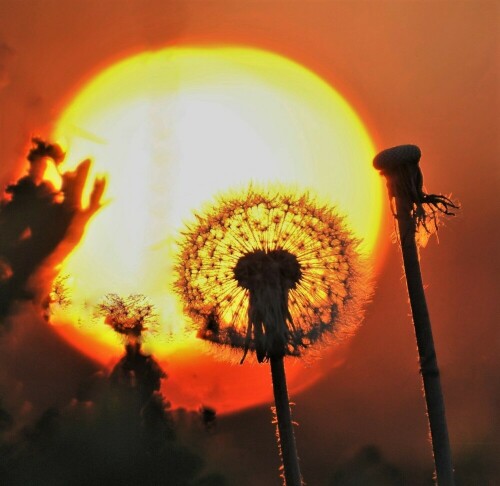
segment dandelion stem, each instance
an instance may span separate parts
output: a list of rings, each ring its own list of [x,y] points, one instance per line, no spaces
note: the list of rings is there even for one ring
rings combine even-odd
[[[284,470],[285,486],[301,486],[302,482],[293,427],[288,395],[283,357],[271,357],[270,360],[273,388],[275,401],[281,456]]]
[[[425,224],[425,214],[415,214],[415,208],[425,201],[426,195],[422,192],[423,180],[418,163],[420,159],[420,149],[412,145],[404,145],[385,150],[377,155],[374,160],[374,166],[386,177],[390,199],[394,197],[401,249],[416,338],[433,451],[438,486],[454,486],[453,467],[445,412],[445,408],[431,326],[421,274],[417,244],[415,238],[418,224]],[[455,207],[450,200],[441,196],[432,196],[430,200],[444,201],[448,205]],[[445,214],[450,214],[445,204]]]
[[[445,412],[444,399],[441,386],[439,371],[432,333],[431,324],[424,291],[415,236],[415,225],[407,203],[398,197],[396,203],[398,225],[405,272],[408,291],[414,324],[427,411],[436,470],[437,485],[442,486],[454,486],[452,459]]]

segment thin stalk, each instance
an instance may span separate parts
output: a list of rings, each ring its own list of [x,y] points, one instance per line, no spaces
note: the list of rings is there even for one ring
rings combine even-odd
[[[442,486],[454,486],[452,459],[445,412],[445,408],[431,326],[423,285],[415,236],[415,223],[411,213],[411,202],[401,197],[395,197],[399,233],[407,285],[414,325],[419,356],[420,368],[423,384],[436,471],[437,485]]]
[[[458,205],[444,195],[428,194],[424,191],[423,176],[419,166],[421,151],[416,145],[401,145],[381,151],[373,160],[373,165],[386,178],[389,198],[394,200],[407,286],[411,307],[418,351],[435,465],[438,486],[454,486],[453,470],[443,396],[433,339],[430,319],[427,307],[420,268],[418,251],[415,237],[418,227],[428,230],[426,225],[429,219],[437,229],[436,214],[453,215],[452,209],[459,209]]]
[[[283,357],[271,357],[270,360],[273,388],[275,401],[280,446],[286,486],[302,486],[302,482],[293,427],[290,408]]]

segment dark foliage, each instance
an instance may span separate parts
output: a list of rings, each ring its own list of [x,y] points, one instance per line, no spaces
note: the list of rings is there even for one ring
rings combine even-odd
[[[145,355],[138,349],[127,349],[125,356],[117,363],[109,377],[96,376],[92,385],[82,389],[77,399],[64,409],[52,408],[43,413],[34,425],[23,429],[14,440],[4,440],[1,446],[0,466],[1,482],[12,486],[35,484],[42,486],[125,485],[222,486],[228,484],[220,474],[204,474],[204,462],[200,454],[184,445],[177,437],[174,416],[159,391],[161,380],[165,375],[154,359]]]
[[[404,478],[402,473],[395,467],[385,461],[380,452],[375,446],[365,446],[351,459],[342,464],[333,476],[329,484],[337,486],[404,486]]]

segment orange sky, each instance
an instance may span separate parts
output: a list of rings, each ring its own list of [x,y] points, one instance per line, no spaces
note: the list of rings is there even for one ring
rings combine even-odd
[[[379,149],[401,143],[416,143],[422,148],[422,167],[428,191],[451,193],[460,200],[463,210],[441,230],[439,246],[433,239],[422,253],[423,272],[445,394],[452,446],[456,456],[498,447],[500,392],[500,329],[498,325],[499,226],[500,76],[499,2],[490,1],[459,2],[453,1],[283,1],[235,0],[209,2],[144,0],[124,1],[71,0],[30,1],[0,0],[0,182],[5,185],[16,173],[31,133],[49,130],[66,102],[84,82],[105,66],[134,52],[185,43],[250,45],[283,54],[316,72],[344,95],[366,123]],[[296,417],[301,424],[297,438],[308,484],[320,484],[334,454],[341,456],[368,442],[379,445],[388,458],[401,464],[430,462],[413,335],[397,248],[392,246],[377,282],[377,290],[363,327],[350,344],[346,364],[297,398]],[[220,425],[227,437],[253,426],[268,425],[267,408],[229,418]],[[267,455],[275,457],[272,441],[246,459],[247,466],[268,462]],[[49,399],[32,384],[27,393],[44,403]],[[23,366],[12,366],[12,374],[23,380]],[[41,381],[62,372],[40,371]],[[1,358],[5,368],[12,352]],[[390,240],[390,225],[384,238]],[[16,352],[28,352],[21,345]]]

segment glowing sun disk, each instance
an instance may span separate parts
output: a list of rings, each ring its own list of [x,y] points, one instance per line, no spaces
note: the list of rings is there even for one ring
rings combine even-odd
[[[82,89],[60,117],[54,137],[67,145],[68,155],[63,170],[72,169],[82,158],[91,157],[94,161],[90,176],[107,174],[106,206],[92,219],[81,243],[64,263],[60,273],[70,275],[72,306],[55,311],[54,322],[76,326],[59,328],[77,346],[81,334],[118,350],[120,343],[109,327],[92,319],[92,312],[96,302],[109,292],[121,294],[142,293],[151,298],[157,307],[162,327],[157,337],[149,340],[149,347],[160,357],[190,349],[190,353],[202,346],[182,332],[186,322],[171,284],[178,232],[191,214],[221,191],[246,187],[251,180],[259,184],[284,184],[304,190],[311,189],[320,199],[338,205],[339,212],[347,214],[354,233],[364,239],[363,248],[368,255],[375,245],[381,218],[381,182],[369,164],[375,152],[364,126],[345,100],[319,77],[296,63],[271,53],[248,48],[178,48],[141,54],[118,63],[105,70]],[[175,339],[167,340],[168,334],[175,334]],[[83,352],[94,354],[88,347]]]

